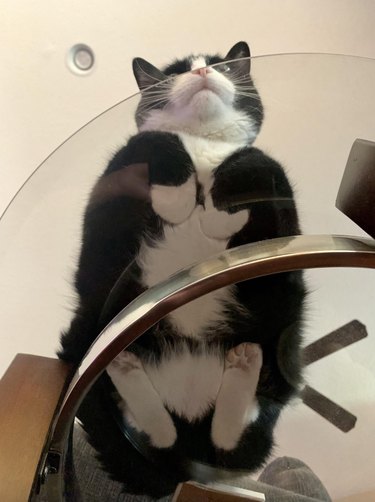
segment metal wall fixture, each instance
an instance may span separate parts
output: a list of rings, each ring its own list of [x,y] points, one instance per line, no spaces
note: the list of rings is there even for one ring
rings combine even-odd
[[[91,74],[95,65],[95,56],[93,51],[90,47],[85,44],[80,43],[76,44],[69,49],[67,56],[67,65],[71,72],[77,75],[83,76]]]

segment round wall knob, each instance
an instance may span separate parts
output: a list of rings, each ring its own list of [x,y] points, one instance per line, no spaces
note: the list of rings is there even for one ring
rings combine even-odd
[[[84,44],[75,44],[68,52],[67,62],[70,70],[74,73],[78,75],[86,75],[91,72],[94,66],[95,62],[95,57],[93,52],[91,48]]]

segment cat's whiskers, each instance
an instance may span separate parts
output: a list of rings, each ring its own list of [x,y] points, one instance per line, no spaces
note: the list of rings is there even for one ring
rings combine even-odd
[[[152,88],[144,92],[142,98],[142,108],[143,112],[147,112],[157,108],[164,108],[168,103],[170,98],[169,95],[170,86],[164,86],[161,88]]]
[[[258,95],[258,94],[248,91],[244,91],[240,89],[239,88],[236,92],[236,94],[244,96],[253,98],[259,101],[260,103],[260,99]]]
[[[155,109],[159,109],[163,110],[168,104],[168,100],[166,99],[161,99],[157,101],[154,101],[148,105],[146,104],[143,108],[143,112],[147,112],[151,111]]]

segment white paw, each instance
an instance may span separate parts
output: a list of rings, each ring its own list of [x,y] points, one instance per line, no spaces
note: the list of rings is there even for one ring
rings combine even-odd
[[[200,218],[202,232],[208,237],[221,240],[228,240],[236,233],[243,228],[248,219],[248,211],[242,211],[232,214],[230,214],[224,211],[219,211],[214,208],[210,211],[205,211],[201,213]]]
[[[225,369],[233,368],[237,368],[249,373],[255,371],[259,372],[262,365],[262,352],[261,348],[258,344],[252,343],[243,343],[228,351],[225,362]]]
[[[196,205],[196,194],[197,188],[195,175],[192,175],[187,182],[179,186],[152,185],[150,191],[153,210],[163,219],[168,222],[174,224],[179,224],[189,218]]]
[[[228,239],[228,240],[236,233],[241,230],[248,220],[249,216],[249,210],[242,210],[235,213],[231,214],[223,210],[217,210],[213,205],[212,199],[210,195],[208,195],[205,202],[205,209],[200,211],[200,221],[202,232],[208,237],[221,240]]]

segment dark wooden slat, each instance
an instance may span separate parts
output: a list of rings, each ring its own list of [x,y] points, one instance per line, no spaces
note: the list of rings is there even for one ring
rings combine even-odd
[[[335,426],[344,432],[348,432],[353,429],[356,423],[357,419],[355,416],[319,392],[307,385],[302,391],[301,395],[303,402],[313,410]]]
[[[336,200],[336,207],[358,225],[371,236],[375,239],[375,142],[361,139],[357,139],[352,146]]]
[[[357,320],[353,320],[316,341],[307,346],[304,350],[303,355],[303,360],[305,365],[308,365],[325,357],[362,339],[366,338],[368,334],[365,326]]]
[[[40,460],[55,412],[71,371],[68,365],[56,359],[30,355],[18,354],[3,377],[0,382],[0,501],[13,502],[24,502],[28,501]]]

